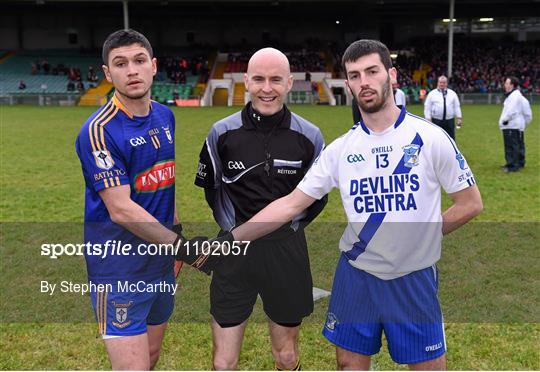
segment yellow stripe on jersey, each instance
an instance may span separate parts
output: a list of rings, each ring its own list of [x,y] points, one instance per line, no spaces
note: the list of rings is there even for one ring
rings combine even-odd
[[[109,113],[113,106],[112,102],[110,101],[109,101],[98,114],[92,121],[88,126],[89,130],[89,136],[93,152],[94,151],[96,151],[96,147],[92,133],[93,129],[93,126],[95,122],[100,120]]]
[[[159,138],[156,136],[158,135],[154,136],[157,142],[158,146],[158,149],[161,145],[160,144]]]
[[[103,179],[105,187],[105,188],[109,188],[109,185],[106,178]]]
[[[112,187],[116,186],[115,182],[113,178],[109,178],[109,182],[111,187]]]
[[[117,183],[117,186],[120,186],[121,184],[121,183],[118,176],[116,176],[115,179]]]
[[[99,134],[98,129],[99,123],[100,123],[105,120],[110,120],[110,118],[114,117],[115,113],[115,108],[114,104],[112,104],[104,116],[103,116],[98,120],[93,123],[93,135],[94,141],[96,145],[97,150],[102,150],[99,141]]]
[[[103,127],[115,116],[119,109],[117,106],[116,108],[110,116],[105,119],[99,124],[100,128],[101,142],[102,148],[99,149],[101,150],[107,150],[105,140]],[[98,142],[98,148],[100,147]]]
[[[111,100],[115,105],[117,107],[121,110],[132,120],[134,115],[123,105],[117,97],[116,94],[113,94],[113,96]]]

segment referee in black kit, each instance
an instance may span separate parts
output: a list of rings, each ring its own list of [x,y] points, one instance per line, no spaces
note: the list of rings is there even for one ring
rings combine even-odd
[[[265,48],[256,52],[250,59],[244,81],[251,100],[242,110],[215,123],[202,146],[195,184],[205,189],[205,197],[221,230],[221,234],[248,220],[271,202],[290,193],[298,184],[324,147],[323,135],[316,126],[288,110],[284,103],[293,83],[288,58],[281,52],[272,48]],[[213,341],[213,367],[217,370],[232,370],[237,368],[245,328],[258,295],[262,298],[264,310],[269,319],[270,336],[276,368],[293,370],[301,368],[298,347],[299,330],[302,320],[313,312],[312,282],[307,247],[303,227],[318,215],[326,203],[325,199],[314,204],[305,212],[273,233],[250,244],[245,255],[230,255],[223,257],[222,262],[213,274],[210,291]]]

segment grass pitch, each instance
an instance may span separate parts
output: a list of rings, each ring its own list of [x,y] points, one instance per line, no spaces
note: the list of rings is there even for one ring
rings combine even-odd
[[[39,256],[39,243],[48,240],[80,239],[80,223],[83,217],[84,183],[73,145],[81,124],[96,108],[73,108],[7,107],[0,107],[0,220],[1,224],[0,275],[0,369],[110,369],[102,342],[97,336],[88,296],[65,294],[55,297],[39,293],[39,280],[85,280],[84,261],[80,258],[64,258],[54,261]],[[533,106],[534,121],[526,131],[527,164],[525,170],[512,174],[502,174],[498,167],[504,163],[502,137],[497,124],[501,106],[463,106],[465,124],[457,133],[457,142],[475,175],[484,200],[485,212],[473,223],[445,238],[440,268],[440,296],[445,315],[448,350],[448,368],[454,369],[540,369],[540,314],[540,264],[538,226],[540,218],[540,106]],[[211,369],[211,334],[208,322],[208,278],[189,269],[182,272],[183,289],[176,297],[176,308],[164,344],[158,369]],[[199,151],[212,122],[234,112],[239,108],[176,108],[177,206],[181,219],[186,222],[186,234],[212,233],[217,230],[201,190],[193,185]],[[333,191],[327,208],[307,231],[315,285],[329,289],[338,254],[337,243],[345,218],[338,193]],[[302,330],[300,344],[303,369],[335,369],[334,349],[320,334],[328,301],[323,300],[316,303],[314,314],[307,319]],[[261,307],[258,303],[247,331],[239,366],[243,369],[273,369],[268,333]],[[293,106],[292,110],[319,125],[328,144],[352,125],[350,107]],[[394,364],[384,348],[374,359],[374,369],[406,368]],[[410,106],[411,113],[422,114],[421,106]],[[443,198],[444,207],[450,200]]]

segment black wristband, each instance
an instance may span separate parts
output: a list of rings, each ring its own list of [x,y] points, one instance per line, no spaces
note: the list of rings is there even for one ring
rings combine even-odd
[[[177,223],[179,224],[174,224],[171,230],[178,234],[178,235],[182,235],[181,234],[183,230],[183,227],[181,223]]]

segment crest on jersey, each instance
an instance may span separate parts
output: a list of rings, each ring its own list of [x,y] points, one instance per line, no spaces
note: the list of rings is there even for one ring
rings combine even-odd
[[[115,320],[117,321],[112,321],[112,323],[115,327],[120,328],[124,328],[133,322],[130,320],[128,320],[128,309],[132,306],[133,302],[133,301],[128,302],[130,303],[118,303],[114,301],[112,301],[112,303],[115,308]]]
[[[173,143],[173,139],[169,128],[168,126],[166,127],[162,127],[164,130],[167,137],[169,143],[171,144]]]
[[[458,161],[460,168],[460,169],[464,170],[468,169],[468,167],[464,158],[462,154],[461,153],[457,153],[456,156],[456,160]]]
[[[108,170],[112,168],[114,164],[114,162],[109,151],[105,150],[96,150],[98,151],[93,151],[92,153],[95,159],[96,165],[100,168],[106,170]]]
[[[415,144],[410,144],[403,147],[404,154],[404,158],[403,161],[405,166],[411,168],[418,165],[419,163],[419,154],[420,146]]]
[[[330,312],[329,312],[326,319],[325,326],[329,331],[334,331],[335,327],[338,322],[338,320],[335,314]]]

